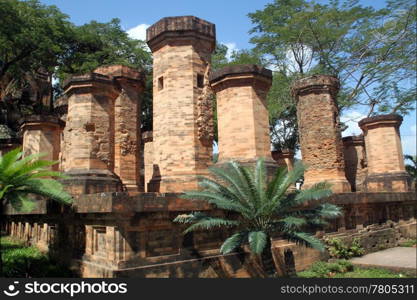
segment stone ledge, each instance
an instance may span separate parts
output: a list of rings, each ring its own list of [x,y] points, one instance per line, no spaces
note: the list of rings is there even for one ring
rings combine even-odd
[[[227,77],[231,77],[245,75],[249,75],[260,76],[265,77],[272,80],[272,71],[263,67],[253,64],[246,64],[242,65],[234,65],[225,67],[211,74],[209,79],[211,85]]]
[[[332,195],[329,199],[332,203],[343,205],[353,205],[357,204],[378,203],[403,202],[416,201],[417,206],[417,194],[414,192],[353,192],[351,193],[339,193]],[[324,202],[329,200],[326,199],[321,201]]]
[[[358,123],[359,127],[361,128],[366,125],[368,125],[374,123],[378,123],[382,122],[382,123],[386,122],[390,122],[399,123],[395,125],[400,126],[403,120],[402,116],[401,116],[397,114],[387,114],[385,115],[380,115],[362,119]]]
[[[75,197],[73,204],[73,211],[80,214],[89,213],[134,213],[147,212],[180,211],[207,210],[214,209],[211,205],[204,201],[200,200],[189,200],[180,198],[181,193],[141,193],[130,197],[127,192],[104,192],[95,194],[86,194]],[[357,193],[341,193],[332,195],[330,198],[321,200],[317,203],[330,202],[339,205],[351,205],[405,202],[415,202],[417,207],[417,196],[415,192],[361,192]],[[14,211],[8,204],[5,210],[5,215],[35,215],[51,213],[50,209],[60,205],[51,201],[39,200],[37,207],[34,211],[26,213]]]
[[[291,89],[292,96],[296,98],[300,95],[304,95],[314,93],[330,92],[332,96],[335,96],[338,91],[340,87],[340,82],[336,77],[328,75],[315,75],[307,77],[295,81],[292,86]]]
[[[155,50],[161,42],[167,39],[183,39],[185,38],[190,39],[199,38],[207,40],[212,43],[212,49],[214,49],[216,37],[215,28],[214,24],[196,17],[194,16],[180,16],[176,17],[167,17],[163,18],[148,28],[146,32],[147,37],[146,41],[151,50]]]
[[[86,83],[90,84],[94,82],[98,82],[107,84],[112,83],[112,79],[108,76],[105,75],[92,72],[92,73],[85,74],[81,75],[75,75],[67,79],[63,82],[63,88],[66,94],[67,91],[65,90],[69,89],[71,85],[82,84],[86,84]]]
[[[215,39],[215,24],[209,22],[194,16],[177,16],[175,17],[165,17],[161,19],[146,30],[146,40],[148,43],[160,35],[166,32],[173,32],[194,31],[200,34],[205,35],[211,38]]]
[[[28,125],[36,124],[46,124],[51,125],[55,127],[58,126],[62,127],[65,126],[65,122],[64,122],[54,115],[29,115],[31,116],[27,116],[20,121],[21,128]]]
[[[144,74],[140,71],[131,67],[123,65],[109,65],[107,66],[101,66],[95,69],[93,72],[99,74],[115,78],[115,79],[124,78],[135,81],[139,81],[139,82],[143,83],[144,79]]]
[[[350,136],[342,137],[342,142],[346,145],[364,145],[365,141],[364,140],[364,136],[362,135],[358,135],[360,136]]]

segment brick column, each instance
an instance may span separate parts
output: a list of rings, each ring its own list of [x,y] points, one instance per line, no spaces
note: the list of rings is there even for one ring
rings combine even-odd
[[[49,115],[32,115],[25,118],[21,126],[21,129],[23,137],[23,150],[25,157],[31,154],[42,153],[46,154],[42,158],[42,159],[54,161],[58,161],[60,150],[60,133],[64,124],[58,117]],[[57,171],[59,168],[59,164],[51,166],[51,170]]]
[[[61,121],[65,124],[67,116],[68,110],[68,98],[64,95],[54,101],[54,113],[59,117]],[[66,152],[64,134],[64,130],[65,126],[63,126],[60,131],[60,151],[58,161],[59,159],[59,170],[64,172],[65,168],[66,156]]]
[[[140,131],[141,125],[140,115],[141,111],[141,103],[144,86],[144,77],[142,73],[129,67],[120,65],[105,66],[98,68],[93,72],[109,76],[114,79],[119,94],[115,100],[114,107],[114,129],[115,133],[114,146],[114,173],[119,176],[125,186],[130,194],[144,190],[140,182],[140,145],[141,135]]]
[[[147,42],[153,54],[153,130],[154,160],[155,168],[161,175],[153,178],[151,186],[155,187],[160,192],[180,192],[198,188],[198,176],[208,175],[207,167],[212,163],[212,142],[213,138],[211,100],[208,82],[208,74],[210,70],[211,54],[215,46],[215,25],[208,22],[192,16],[170,17],[162,19],[147,29]]]
[[[210,75],[210,83],[216,94],[217,104],[219,145],[219,156],[218,165],[233,160],[242,163],[252,163],[261,157],[265,158],[267,163],[276,166],[271,157],[269,126],[269,119],[266,101],[266,96],[271,85],[272,81],[272,72],[264,68],[254,65],[237,65],[224,68]]]
[[[411,190],[411,180],[405,169],[404,161],[399,129],[402,122],[402,117],[395,114],[383,115],[362,119],[359,123],[360,128],[362,129],[364,134],[368,169],[368,173],[365,182],[365,189],[372,192],[376,191],[380,192],[395,191],[399,192]]]
[[[142,141],[144,144],[144,182],[145,192],[147,192],[153,188],[149,187],[148,186],[153,176],[153,167],[154,163],[153,161],[154,157],[153,152],[153,144],[152,131],[147,131],[142,134]]]
[[[363,183],[365,179],[367,170],[366,166],[365,145],[363,134],[359,136],[348,136],[342,138],[344,149],[345,170],[345,174],[347,179],[351,185],[352,192],[358,191],[362,191],[363,187]]]
[[[68,97],[68,110],[66,126],[64,132],[66,152],[65,173],[73,178],[64,180],[64,184],[68,187],[68,191],[74,194],[84,194],[111,191],[120,191],[122,187],[120,179],[113,173],[114,167],[114,103],[118,93],[114,86],[113,80],[108,76],[94,73],[74,77],[64,83],[65,92]]]
[[[293,169],[294,165],[294,151],[288,149],[285,149],[281,150],[277,150],[271,151],[272,158],[275,160],[280,167],[282,166],[286,166],[288,170],[289,171]]]
[[[297,115],[301,150],[303,162],[307,165],[308,169],[305,173],[305,179],[303,187],[307,188],[318,182],[326,181],[332,184],[332,190],[335,192],[351,192],[351,187],[345,176],[343,152],[339,122],[339,114],[337,104],[335,99],[339,88],[339,82],[335,77],[320,75],[317,75],[301,79],[295,82],[292,88],[292,92],[297,105]]]

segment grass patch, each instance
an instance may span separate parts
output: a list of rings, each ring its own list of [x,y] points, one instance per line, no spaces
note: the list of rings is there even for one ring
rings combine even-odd
[[[7,237],[0,237],[1,250],[2,268],[2,273],[0,276],[5,277],[17,277],[21,278],[42,277],[72,277],[71,272],[65,267],[53,260],[47,255],[40,252],[35,246],[26,246],[20,242]]]
[[[304,271],[297,273],[297,276],[303,278],[406,278],[410,276],[402,273],[395,273],[391,271],[385,269],[379,268],[362,268],[354,266],[352,263],[346,260],[339,260],[334,262],[321,262],[321,261],[314,263],[311,267]]]
[[[399,244],[399,246],[404,247],[412,247],[417,244],[417,240],[416,240],[411,239],[404,241]]]

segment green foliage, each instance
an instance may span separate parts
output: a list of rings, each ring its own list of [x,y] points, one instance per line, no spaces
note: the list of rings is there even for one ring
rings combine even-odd
[[[354,238],[350,245],[346,245],[341,239],[337,238],[333,238],[325,240],[327,248],[331,257],[337,258],[348,259],[353,257],[362,256],[365,252],[362,246],[361,247],[360,241],[358,238]]]
[[[410,79],[415,77],[416,57],[416,4],[413,0],[387,1],[384,9],[377,9],[362,6],[357,0],[333,0],[325,2],[301,0],[275,0],[273,3],[266,5],[264,9],[248,14],[254,25],[251,31],[254,35],[250,42],[255,44],[257,50],[265,55],[278,72],[290,76],[304,76],[312,74],[328,74],[337,76],[341,81],[342,89],[338,96],[339,108],[347,108],[356,105],[368,106],[370,115],[378,112],[397,112],[403,115],[414,109],[415,93],[415,81]]]
[[[323,261],[316,262],[309,268],[307,270],[297,273],[297,277],[308,278],[401,278],[408,277],[407,275],[399,273],[399,274],[383,269],[377,268],[366,269],[357,267],[354,267],[352,263],[346,260],[338,260],[334,262],[321,262]]]
[[[408,174],[412,177],[414,181],[417,181],[417,158],[414,154],[414,156],[410,155],[405,155],[404,157],[406,161],[409,161],[410,163],[405,165],[406,170]]]
[[[0,276],[5,277],[21,278],[42,277],[72,277],[71,272],[66,268],[39,251],[35,246],[27,247],[20,243],[9,238],[2,237],[0,240],[1,247],[2,271],[3,272]]]
[[[57,181],[48,177],[63,178],[61,173],[44,169],[57,163],[52,161],[40,160],[41,154],[33,154],[22,158],[23,154],[20,148],[17,148],[0,157],[0,198],[1,204],[10,203],[15,210],[22,211],[31,211],[35,205],[33,198],[29,195],[38,195],[53,200],[57,201],[63,204],[70,204],[72,200],[71,196],[63,190],[63,186]]]
[[[412,247],[416,245],[417,244],[417,240],[416,239],[412,240],[414,239],[410,239],[408,240],[407,240],[403,242],[402,242],[398,245],[401,247]]]
[[[289,190],[302,175],[305,169],[301,162],[296,163],[293,170],[288,172],[286,168],[280,168],[272,179],[267,178],[267,171],[263,159],[259,159],[254,167],[246,167],[234,162],[230,162],[223,168],[214,167],[210,168],[213,178],[201,178],[200,185],[203,190],[185,192],[184,198],[192,200],[204,200],[218,208],[226,211],[226,218],[213,217],[200,212],[194,212],[177,216],[174,221],[180,223],[189,225],[185,232],[200,230],[209,230],[221,227],[226,227],[234,231],[232,236],[225,241],[220,249],[222,253],[228,253],[235,250],[247,243],[252,252],[260,256],[271,251],[265,247],[270,243],[272,234],[277,233],[288,240],[324,251],[324,246],[321,241],[311,234],[304,232],[306,228],[312,229],[323,226],[323,222],[317,222],[317,220],[336,218],[341,214],[339,207],[328,203],[318,204],[317,200],[330,196],[331,192],[327,183],[318,184],[309,189],[301,191]],[[309,208],[299,209],[304,205],[308,205]]]
[[[23,74],[27,72],[32,73],[40,69],[52,72],[55,67],[66,52],[68,43],[73,33],[72,28],[67,16],[59,11],[55,6],[49,6],[43,5],[37,0],[20,1],[16,0],[0,1],[0,18],[1,22],[0,31],[0,80],[1,82],[6,74],[17,79],[23,78]]]
[[[121,27],[119,19],[113,19],[109,22],[103,23],[95,21],[79,26],[70,23],[67,16],[59,11],[58,7],[43,5],[37,0],[22,1],[18,0],[0,1],[0,100],[9,99],[11,103],[7,103],[8,115],[21,115],[33,113],[34,107],[42,106],[38,103],[22,103],[21,94],[23,89],[34,84],[38,72],[51,76],[54,75],[58,80],[53,89],[55,98],[62,94],[62,82],[71,75],[91,72],[96,68],[103,65],[120,64],[143,70],[147,75],[145,93],[142,102],[142,116],[143,130],[152,130],[152,81],[151,54],[147,50],[145,42],[129,38],[127,34]],[[6,107],[6,102],[2,101],[1,105]],[[7,124],[13,128],[16,124]],[[37,111],[43,111],[40,107]]]
[[[146,49],[146,45],[144,41],[131,39],[121,27],[119,19],[113,19],[107,23],[102,23],[94,21],[78,27],[73,28],[74,34],[70,43],[69,48],[61,62],[56,73],[58,78],[62,81],[71,74],[82,74],[90,72],[100,66],[114,64],[120,64],[144,70],[145,71],[150,71],[151,65],[151,55]]]
[[[327,262],[319,261],[314,263],[311,267],[304,271],[297,273],[298,277],[311,278],[326,278],[335,276],[335,274],[339,273],[343,273],[350,272],[354,270],[353,264],[346,260],[338,260],[334,262]]]

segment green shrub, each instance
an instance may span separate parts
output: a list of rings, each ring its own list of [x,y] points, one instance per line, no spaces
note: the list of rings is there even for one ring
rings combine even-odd
[[[32,246],[28,247],[9,238],[1,238],[1,256],[3,264],[2,272],[1,276],[6,277],[21,277],[25,278],[36,277],[71,277],[71,272],[66,268],[53,260],[46,255],[40,252],[37,248]]]
[[[328,267],[328,263],[320,261],[319,262],[315,262],[310,268],[311,272],[315,273],[317,278],[327,278],[330,271]]]
[[[385,269],[377,268],[366,269],[364,268],[356,268],[350,272],[343,273],[339,273],[334,276],[334,278],[403,278],[410,277],[405,274],[399,273],[395,273],[391,271]]]
[[[417,244],[417,240],[410,239],[408,240],[407,240],[403,242],[400,243],[399,246],[404,247],[412,247]]]
[[[354,238],[351,244],[350,245],[346,245],[341,239],[337,238],[333,238],[331,239],[327,239],[325,240],[326,244],[326,248],[327,248],[331,257],[343,259],[348,259],[353,257],[362,256],[365,252],[358,238]]]
[[[350,262],[346,260],[339,260],[330,263],[324,262],[316,262],[308,269],[304,271],[297,273],[297,277],[308,278],[372,278],[401,278],[408,277],[407,275],[399,273],[400,274],[394,273],[388,270],[377,268],[367,269],[356,267]]]

